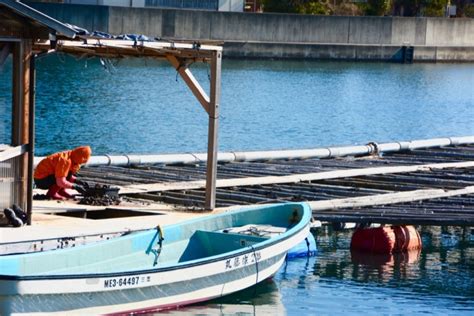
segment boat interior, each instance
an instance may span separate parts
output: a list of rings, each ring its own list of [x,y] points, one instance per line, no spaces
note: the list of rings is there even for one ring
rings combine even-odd
[[[272,208],[268,207],[252,210],[248,212],[237,212],[193,220],[177,225],[166,226],[163,230],[159,227],[150,230],[134,232],[115,238],[91,244],[53,251],[41,251],[23,254],[0,256],[0,270],[2,275],[30,276],[39,275],[64,275],[131,272],[152,269],[171,267],[205,259],[216,259],[215,257],[250,247],[286,232],[288,228],[297,224],[302,218],[303,207],[288,204]]]

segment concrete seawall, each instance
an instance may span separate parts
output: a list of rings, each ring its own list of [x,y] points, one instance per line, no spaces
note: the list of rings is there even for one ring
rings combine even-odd
[[[210,11],[115,7],[34,3],[33,6],[54,18],[92,30],[99,30],[114,34],[137,33],[172,39],[217,40],[225,42],[224,56],[229,57],[266,58],[300,58],[399,61],[404,58],[403,46],[413,47],[413,60],[418,61],[474,61],[474,19],[419,18],[318,16],[283,14],[260,14]]]

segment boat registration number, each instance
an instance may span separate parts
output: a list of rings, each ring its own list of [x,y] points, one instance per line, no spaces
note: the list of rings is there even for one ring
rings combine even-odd
[[[150,282],[150,276],[144,277],[134,276],[130,276],[132,277],[122,277],[106,279],[104,281],[104,288],[122,288],[136,285]]]

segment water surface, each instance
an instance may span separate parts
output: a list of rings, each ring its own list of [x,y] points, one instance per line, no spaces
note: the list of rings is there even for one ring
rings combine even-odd
[[[370,141],[380,142],[470,135],[474,135],[474,64],[412,64],[282,61],[246,61],[224,60],[222,71],[222,93],[219,138],[219,150],[226,151],[307,148],[336,145],[364,144]],[[126,60],[104,68],[98,60],[78,60],[60,55],[41,59],[38,63],[37,108],[37,153],[41,155],[82,144],[91,144],[95,154],[133,153],[204,152],[207,148],[207,115],[181,79],[167,63],[141,60]],[[7,138],[9,121],[9,70],[8,64],[1,73],[0,115],[3,115],[3,138]],[[191,65],[193,72],[207,90],[209,84],[208,66]]]
[[[318,229],[316,235],[319,251],[315,257],[291,260],[278,272],[274,279],[252,288],[224,298],[166,313],[172,315],[321,315],[472,315],[474,311],[474,238],[469,229],[451,228],[425,228],[421,230],[423,250],[393,256],[373,255],[355,256],[350,250],[351,231],[334,232],[330,229]]]
[[[363,144],[372,141],[383,142],[453,136],[474,135],[474,64],[413,64],[277,61],[223,61],[219,148],[224,151],[307,148],[335,145]],[[424,248],[421,253],[386,258],[358,257],[349,252],[350,232],[329,232],[322,230],[316,233],[319,249],[317,257],[291,261],[271,280],[253,288],[219,300],[167,312],[176,315],[319,315],[350,314],[391,315],[432,314],[474,315],[474,238],[469,230],[423,231]],[[207,145],[207,115],[169,64],[142,60],[122,61],[106,69],[96,60],[76,60],[62,56],[51,56],[38,61],[36,137],[37,156],[90,143],[95,154],[188,152],[205,152]],[[0,143],[9,142],[11,115],[11,66],[8,62],[0,74]],[[208,67],[193,65],[192,69],[197,78],[208,88]]]

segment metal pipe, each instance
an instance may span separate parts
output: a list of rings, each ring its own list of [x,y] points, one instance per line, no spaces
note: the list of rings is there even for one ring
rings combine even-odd
[[[27,181],[28,185],[27,192],[27,225],[31,225],[32,212],[33,208],[33,175],[35,135],[35,113],[36,75],[35,56],[33,53],[30,58],[29,99],[29,114],[28,145],[28,174]]]
[[[339,147],[333,147],[312,149],[269,151],[233,152],[218,152],[218,162],[232,162],[255,161],[286,159],[327,158],[360,155],[369,155],[373,153],[376,145],[378,153],[399,152],[397,151],[420,149],[444,146],[474,144],[474,136],[466,136],[462,137],[439,138],[433,139],[375,144]],[[187,153],[185,154],[138,155],[118,155],[92,156],[87,165],[88,166],[99,166],[103,165],[124,166],[143,164],[195,164],[207,161],[207,153]],[[35,165],[37,165],[43,157],[35,157]]]

